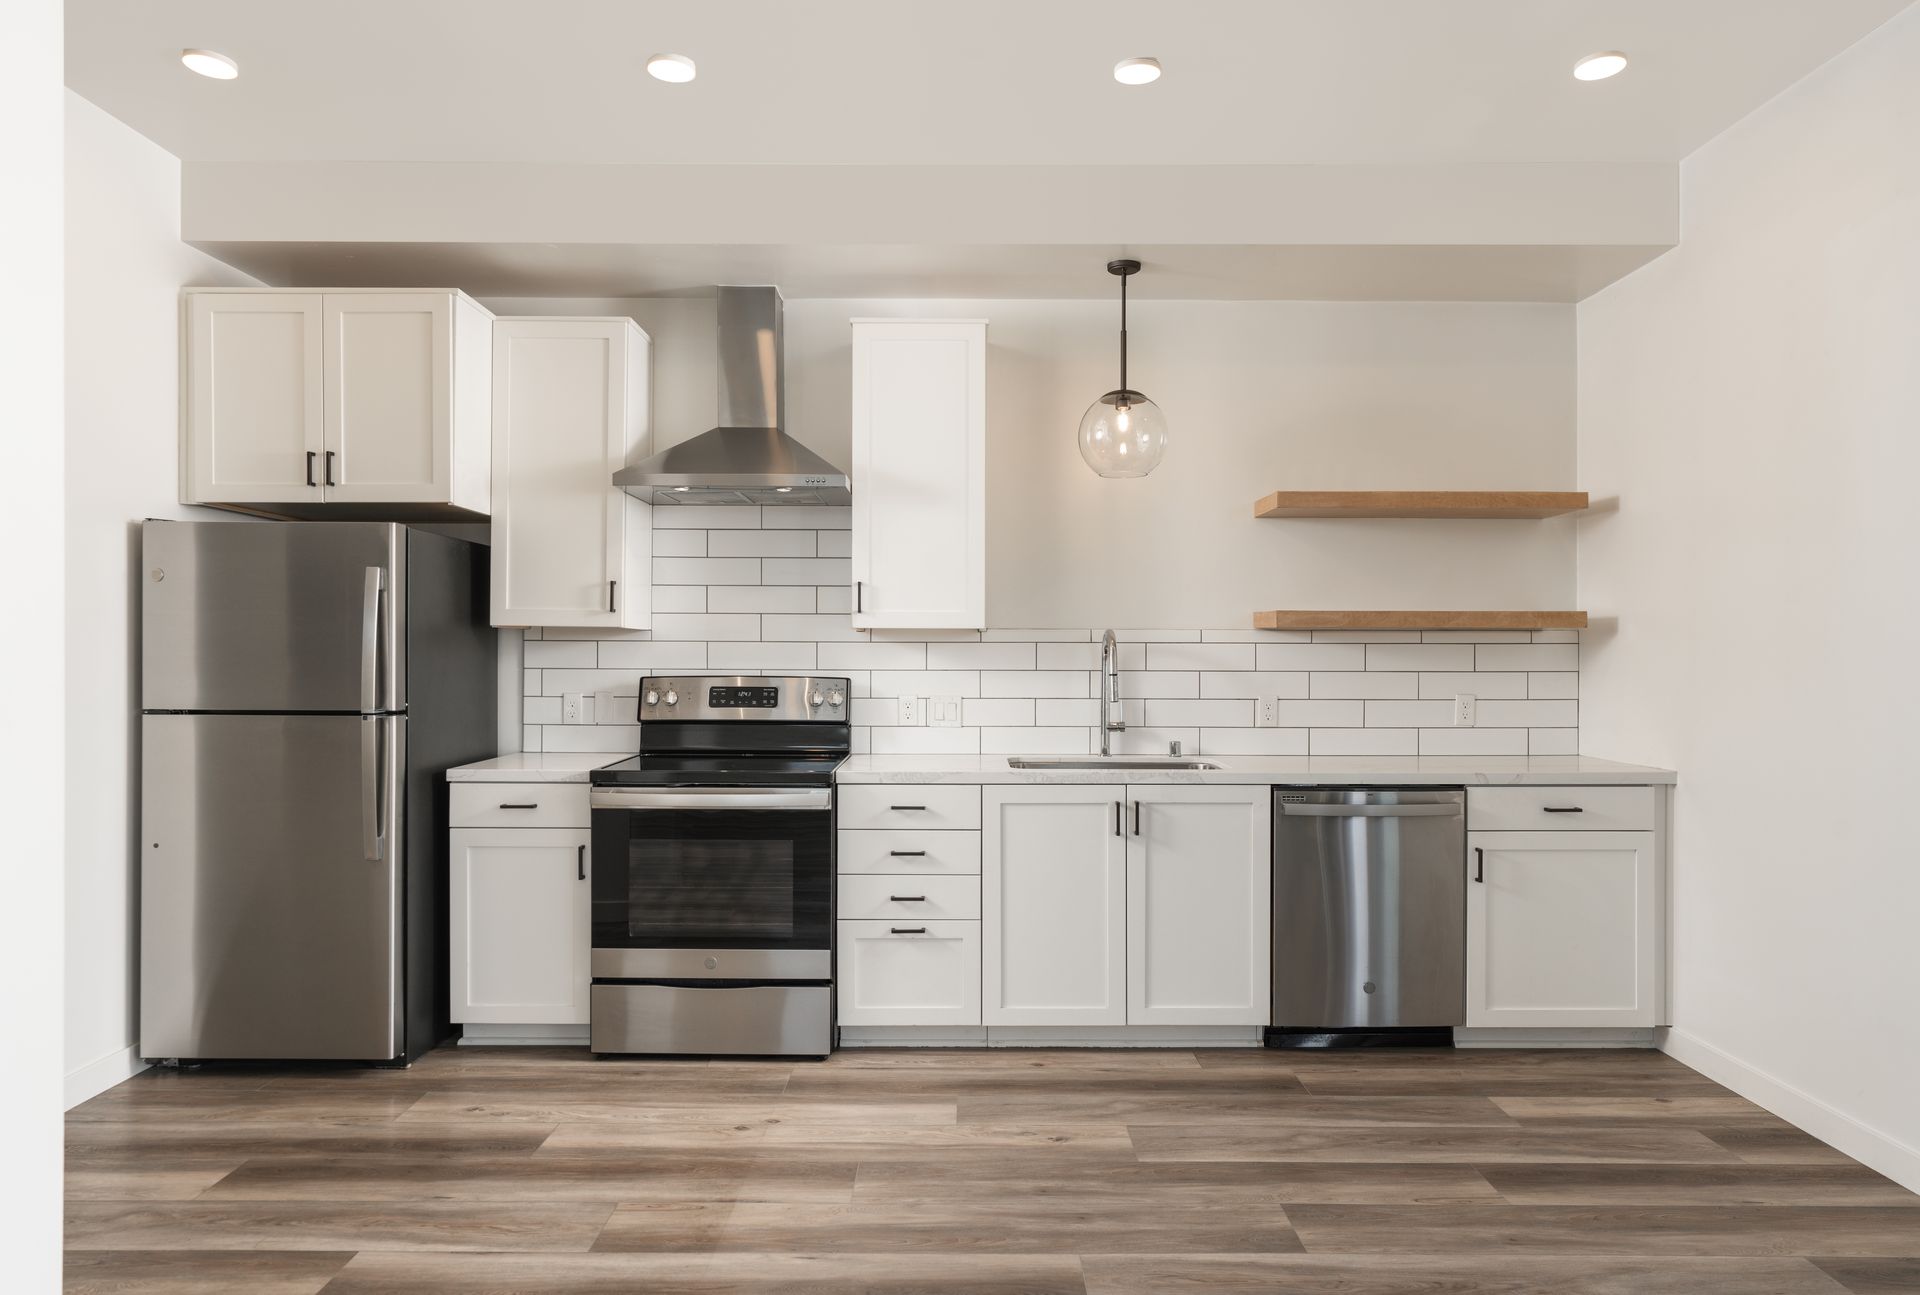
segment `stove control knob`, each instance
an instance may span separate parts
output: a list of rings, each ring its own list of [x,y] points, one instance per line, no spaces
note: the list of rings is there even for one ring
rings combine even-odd
[[[828,702],[830,706],[836,708],[841,706],[845,700],[843,692],[835,690],[829,694]]]
[[[817,690],[811,693],[810,701],[811,705],[816,708],[822,705],[825,699],[822,693]]]
[[[657,690],[649,689],[645,695],[645,704],[650,707],[658,704],[660,699],[660,695]]]
[[[677,705],[678,697],[676,690],[669,689],[665,695],[665,704],[670,708]]]

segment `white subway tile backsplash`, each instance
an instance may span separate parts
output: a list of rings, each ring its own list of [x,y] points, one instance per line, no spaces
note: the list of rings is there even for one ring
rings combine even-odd
[[[1451,726],[1453,703],[1449,700],[1371,700],[1364,703],[1366,727],[1392,727],[1413,728]]]
[[[847,530],[852,526],[850,506],[811,506],[795,505],[776,507],[763,513],[762,525],[781,528],[827,530]]]
[[[1313,642],[1379,643],[1384,644],[1397,643],[1418,644],[1421,640],[1420,630],[1314,630],[1311,637]]]
[[[766,641],[869,642],[865,633],[852,627],[847,614],[765,614],[760,617],[761,628],[760,637]]]
[[[786,673],[811,673],[816,669],[817,644],[810,642],[752,642],[716,642],[709,645],[708,669],[718,672],[773,674]]]
[[[1147,648],[1147,670],[1152,671],[1209,670],[1247,671],[1255,668],[1256,645],[1221,643],[1150,643]]]
[[[926,662],[926,647],[924,643],[891,642],[826,643],[820,646],[818,666],[824,671],[840,669],[903,670],[924,670]]]
[[[1570,629],[1553,629],[1532,631],[1532,641],[1536,643],[1578,643],[1578,632]]]
[[[881,697],[856,697],[851,699],[849,707],[849,722],[856,726],[894,726],[901,723],[899,698],[895,696]]]
[[[708,550],[709,556],[796,557],[814,557],[816,532],[809,530],[736,530],[714,532],[709,536]]]
[[[1527,676],[1528,684],[1527,697],[1539,699],[1577,698],[1578,694],[1578,673],[1573,671],[1557,672],[1536,672]]]
[[[1526,676],[1520,673],[1474,672],[1443,673],[1422,673],[1419,677],[1418,694],[1421,698],[1449,700],[1454,696],[1463,694],[1483,698],[1524,698],[1527,694]]]
[[[1578,755],[1578,730],[1573,728],[1542,728],[1529,730],[1529,755]]]
[[[1419,734],[1419,754],[1423,756],[1523,756],[1528,754],[1528,733],[1526,729],[1476,727],[1472,728],[1432,728],[1409,730]]]
[[[1139,671],[1123,669],[1120,673],[1121,695],[1126,698],[1194,698],[1199,696],[1199,673],[1191,671]],[[1098,695],[1099,685],[1096,679],[1089,690]]]
[[[1468,671],[1474,670],[1474,645],[1416,644],[1377,644],[1367,646],[1366,669],[1370,671]]]
[[[708,533],[705,529],[660,530],[654,535],[652,552],[655,557],[697,557],[708,556]],[[753,532],[741,532],[749,535]]]
[[[1309,675],[1303,672],[1204,671],[1200,675],[1200,696],[1208,698],[1306,698],[1309,694]]]
[[[875,669],[870,672],[870,695],[880,697],[949,695],[965,698],[981,696],[980,676],[978,671],[939,671]]]
[[[980,750],[981,730],[972,728],[877,727],[870,730],[873,754],[977,754]]]
[[[1378,728],[1374,729],[1354,728],[1350,729],[1313,729],[1309,738],[1309,753],[1314,756],[1410,756],[1419,754],[1419,730]]]
[[[1083,629],[1057,628],[1041,628],[1023,629],[1014,628],[1010,629],[987,629],[981,634],[984,641],[1029,641],[1039,643],[1058,643],[1087,642],[1095,638],[1095,632]]]
[[[1419,675],[1400,672],[1315,672],[1310,677],[1309,696],[1316,698],[1382,699],[1411,699],[1417,697]]]
[[[816,552],[819,557],[851,557],[851,532],[846,530],[821,530],[815,532],[817,545]]]
[[[541,726],[533,724],[524,724],[522,731],[522,750],[526,752],[541,752],[543,748],[543,736],[544,730]]]
[[[652,511],[652,529],[657,532],[668,529],[758,529],[761,524],[761,509],[756,506],[677,505],[656,507]]]
[[[1180,742],[1184,753],[1198,753],[1200,736],[1199,728],[1160,727],[1154,728],[1134,724],[1124,731],[1111,734],[1111,750],[1113,754],[1167,756],[1172,742]]]
[[[1091,748],[1091,731],[1084,727],[985,727],[980,730],[980,748],[983,752],[1005,754],[1087,754]]]
[[[1039,642],[1037,646],[1037,667],[1043,669],[1098,669],[1102,649],[1099,644],[1090,642]]]
[[[1080,671],[1009,671],[988,670],[980,672],[981,695],[992,697],[1083,697],[1091,695],[1089,673]]]
[[[668,585],[655,585],[652,592],[652,608],[655,614],[664,613],[700,613],[708,610],[708,587],[703,585],[674,586]],[[715,588],[742,589],[748,588],[743,586],[721,586]],[[717,608],[712,610],[729,610]]]
[[[1482,645],[1476,647],[1476,669],[1484,671],[1577,671],[1578,644]]]
[[[653,618],[653,631],[657,639],[685,641],[758,641],[761,637],[759,616],[750,614],[721,614],[715,613],[683,614],[655,614]]]
[[[1531,641],[1530,632],[1522,630],[1465,629],[1461,630],[1423,630],[1421,636],[1423,643],[1525,643]]]
[[[927,650],[928,669],[1031,670],[1036,666],[1036,649],[1033,643],[929,642]]]
[[[817,602],[817,610],[824,613],[850,613],[853,605],[852,589],[847,585],[819,586],[815,591]]]
[[[525,669],[523,673],[523,695],[535,695],[542,692],[541,671],[536,669]]]
[[[847,584],[851,579],[851,561],[844,558],[761,558],[761,583],[773,585],[798,585]]]
[[[631,751],[638,750],[639,724],[561,726],[549,725],[542,727],[543,751],[576,752]]]
[[[1234,629],[1206,629],[1202,631],[1202,642],[1265,643],[1295,642],[1300,643],[1312,642],[1313,637],[1311,631],[1292,631]]]
[[[656,584],[753,585],[761,583],[761,564],[759,559],[737,558],[656,557],[653,561],[653,577]]]
[[[804,586],[721,585],[707,590],[707,605],[703,610],[715,613],[756,613],[811,614],[816,611],[815,590]]]
[[[1035,723],[1042,726],[1065,727],[1091,727],[1098,723],[1099,702],[1097,698],[1040,698],[1035,700]]]
[[[592,668],[597,665],[597,645],[590,641],[540,641],[528,641],[523,648],[523,661],[527,667],[559,667]]]
[[[621,640],[617,641],[604,641],[599,644],[599,667],[601,671],[620,670],[652,673],[697,672],[707,668],[707,642]],[[570,690],[542,688],[554,692]]]
[[[1578,725],[1578,702],[1573,700],[1490,700],[1478,703],[1478,724],[1491,727],[1573,728]]]
[[[1035,722],[1035,700],[1030,698],[965,698],[962,703],[962,725],[972,727],[1032,727]]]
[[[1200,735],[1199,753],[1209,755],[1304,756],[1308,754],[1308,730],[1299,728],[1273,728],[1263,729],[1228,727],[1224,728],[1202,728]]]
[[[1255,713],[1254,703],[1250,700],[1228,699],[1148,699],[1145,703],[1145,720],[1148,727],[1252,727]]]
[[[1256,668],[1261,671],[1361,671],[1365,669],[1365,646],[1360,644],[1284,643],[1275,644],[1261,643],[1256,646]]]
[[[1202,631],[1195,629],[1117,629],[1113,630],[1117,638],[1124,642],[1145,643],[1200,642]],[[1096,638],[1103,631],[1096,631]]]
[[[522,721],[528,725],[558,724],[562,722],[563,714],[563,700],[558,697],[532,696],[523,699]]]
[[[1277,716],[1281,727],[1319,728],[1324,727],[1359,727],[1365,724],[1365,702],[1358,700],[1286,700],[1278,703]]]

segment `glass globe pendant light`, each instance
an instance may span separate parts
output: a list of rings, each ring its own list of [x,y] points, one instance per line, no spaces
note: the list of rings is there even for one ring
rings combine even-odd
[[[1167,424],[1161,409],[1143,394],[1127,386],[1126,278],[1141,270],[1140,261],[1123,258],[1108,262],[1108,272],[1121,278],[1120,387],[1101,396],[1089,407],[1079,423],[1078,446],[1085,463],[1102,477],[1129,478],[1145,476],[1161,463],[1167,444]]]

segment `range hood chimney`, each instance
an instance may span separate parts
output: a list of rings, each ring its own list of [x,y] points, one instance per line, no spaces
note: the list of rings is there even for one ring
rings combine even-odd
[[[718,409],[720,425],[614,474],[614,483],[634,496],[656,505],[845,505],[851,500],[847,475],[783,432],[784,409],[783,303],[778,288],[723,286],[717,292]]]

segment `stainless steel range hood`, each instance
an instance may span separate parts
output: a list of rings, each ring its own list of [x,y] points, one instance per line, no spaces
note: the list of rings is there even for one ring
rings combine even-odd
[[[845,505],[850,499],[848,476],[784,432],[783,304],[776,287],[722,287],[717,294],[718,406],[720,425],[616,473],[614,483],[638,498],[657,505]]]

